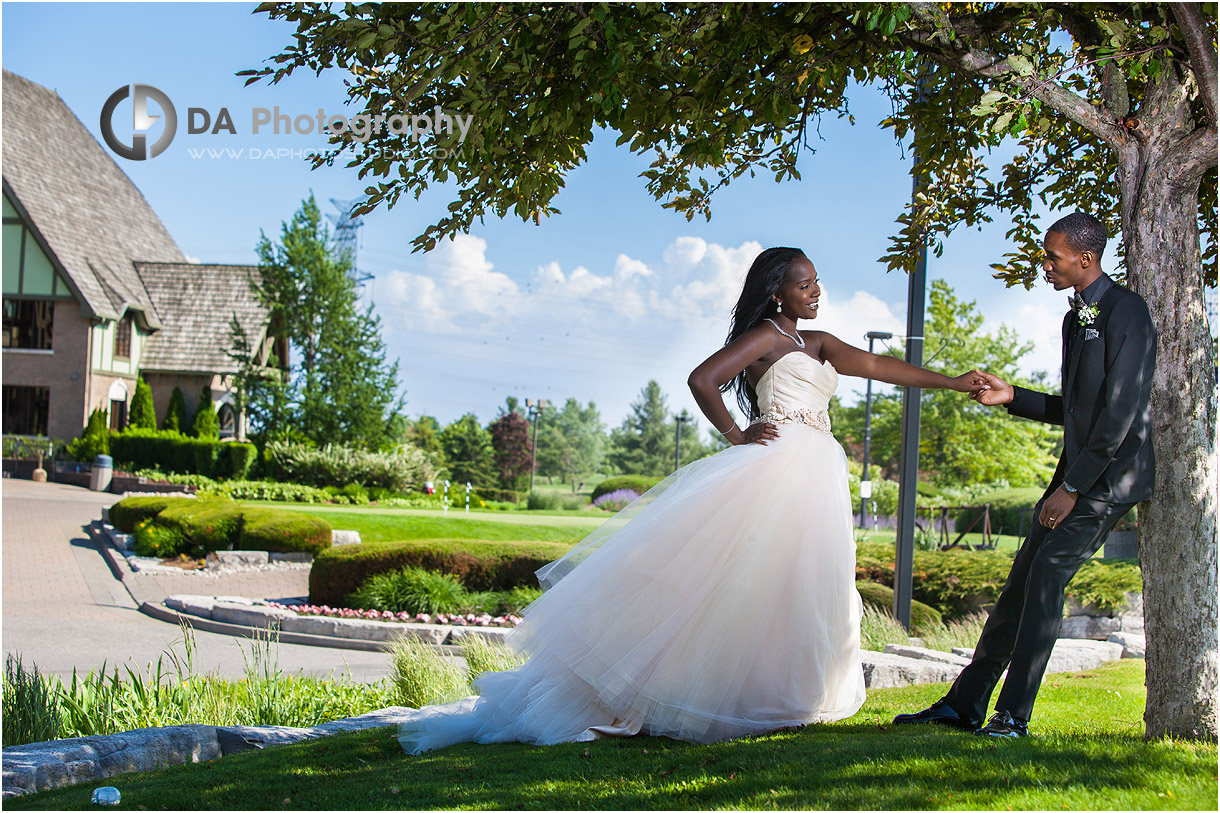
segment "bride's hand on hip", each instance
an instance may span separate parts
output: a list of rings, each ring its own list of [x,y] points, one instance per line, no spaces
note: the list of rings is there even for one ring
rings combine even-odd
[[[768,422],[753,423],[743,431],[739,445],[743,445],[749,443],[757,443],[761,445],[768,445],[768,441],[778,439],[779,435],[778,429],[775,424]]]

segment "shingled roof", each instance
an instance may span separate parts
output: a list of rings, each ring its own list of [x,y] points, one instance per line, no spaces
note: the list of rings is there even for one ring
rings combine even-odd
[[[186,259],[154,211],[120,167],[55,92],[6,70],[3,74],[3,179],[5,192],[46,242],[46,247],[81,299],[86,315],[117,320],[128,308],[143,313],[148,328],[160,328],[163,321],[134,267],[132,260],[182,262]]]
[[[269,315],[251,289],[251,280],[258,280],[258,267],[251,266],[184,263],[156,263],[136,262],[135,265],[163,320],[164,326],[149,338],[141,357],[141,368],[146,371],[224,373],[236,372],[239,366],[226,354],[230,347],[229,325],[234,315],[253,345],[257,347],[265,336]]]

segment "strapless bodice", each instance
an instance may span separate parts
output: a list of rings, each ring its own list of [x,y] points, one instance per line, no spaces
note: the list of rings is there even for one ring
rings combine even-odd
[[[838,376],[830,362],[819,362],[805,352],[793,351],[783,356],[765,371],[755,386],[758,404],[762,414],[757,420],[780,424],[798,422],[829,432],[830,424],[827,409],[830,400],[837,388]]]

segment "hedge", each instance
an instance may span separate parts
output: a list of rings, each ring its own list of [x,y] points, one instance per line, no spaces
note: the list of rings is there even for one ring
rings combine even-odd
[[[307,552],[315,554],[331,546],[331,525],[318,518],[296,512],[257,506],[247,506],[222,498],[129,497],[113,505],[110,510],[110,519],[117,529],[136,534],[137,553],[167,556],[189,551],[196,554],[228,549],[259,550],[274,552]]]
[[[644,494],[648,490],[662,481],[665,477],[654,477],[642,475],[624,475],[607,478],[595,487],[591,495],[591,500],[595,500],[607,493],[623,489],[629,489],[640,495]]]
[[[939,631],[943,625],[943,615],[934,608],[922,602],[914,600],[911,603],[911,633],[917,636]],[[891,587],[871,581],[857,581],[856,587],[865,603],[892,615],[893,610],[894,592]]]
[[[913,598],[937,609],[947,618],[954,619],[970,614],[995,601],[1002,589],[1014,558],[1005,552],[957,550],[939,551],[918,551],[914,551]],[[1093,603],[1106,612],[1124,604],[1126,593],[1142,591],[1142,579],[1138,566],[1126,560],[1093,560],[1086,563],[1067,586],[1066,595],[1085,604]],[[857,580],[871,581],[893,587],[894,547],[887,543],[868,543],[857,546]]]
[[[173,431],[162,431],[143,429],[128,429],[110,436],[110,451],[116,466],[129,469],[153,469],[180,474],[198,474],[213,478],[244,479],[250,472],[257,455],[256,447],[249,443],[192,438]]]
[[[346,546],[327,549],[318,554],[309,573],[309,603],[341,606],[347,597],[374,575],[410,567],[442,572],[458,577],[468,589],[478,591],[510,589],[517,586],[537,586],[535,571],[562,556],[571,549],[571,545],[559,542],[488,541],[465,539],[426,539]]]

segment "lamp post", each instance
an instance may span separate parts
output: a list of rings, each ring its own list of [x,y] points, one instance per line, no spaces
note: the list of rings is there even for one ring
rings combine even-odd
[[[551,405],[547,399],[535,399],[527,398],[526,403],[528,416],[532,424],[530,491],[532,493],[534,486],[536,447],[537,426],[538,420],[543,411]]]
[[[863,463],[860,490],[861,504],[860,529],[865,528],[866,522],[867,506],[871,496],[871,482],[869,478],[870,447],[871,441],[871,397],[872,379],[867,379],[866,392]],[[887,340],[892,338],[894,334],[887,332],[871,331],[866,334],[869,344],[868,353],[873,354],[875,340]]]
[[[692,421],[694,419],[683,415],[680,415],[675,417],[675,447],[674,472],[680,467],[680,443],[681,427],[683,423]]]

